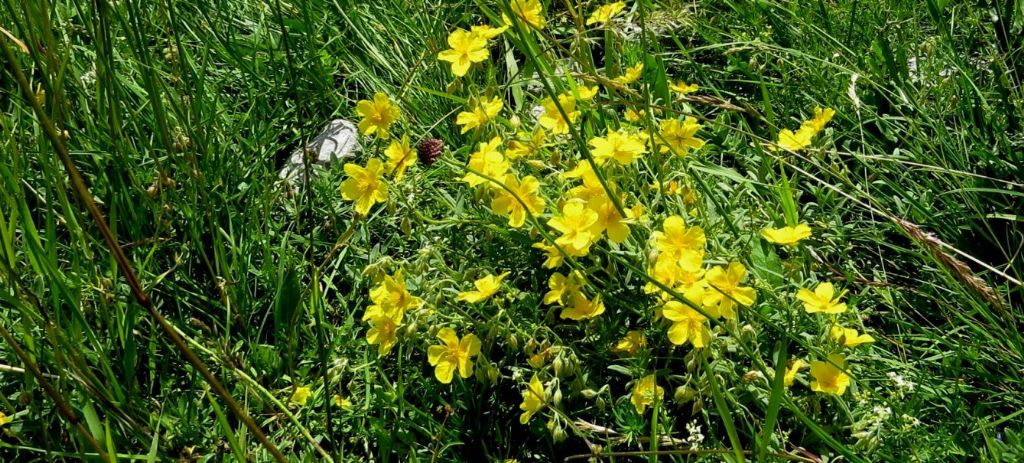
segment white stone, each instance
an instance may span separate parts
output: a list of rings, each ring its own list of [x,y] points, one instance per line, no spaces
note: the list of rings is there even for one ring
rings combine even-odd
[[[336,119],[330,122],[322,131],[307,144],[306,148],[313,150],[316,156],[311,168],[329,165],[339,160],[353,157],[361,148],[357,126],[348,120]],[[303,159],[304,153],[302,148],[297,148],[291,154],[279,173],[280,177],[291,182],[300,182],[304,180],[305,169]]]

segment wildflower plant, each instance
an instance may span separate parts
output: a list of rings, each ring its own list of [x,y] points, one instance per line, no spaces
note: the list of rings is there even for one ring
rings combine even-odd
[[[696,400],[685,422],[732,428],[733,401],[724,392],[745,381],[773,399],[763,414],[776,415],[781,407],[802,408],[793,398],[821,400],[858,388],[853,372],[856,358],[843,352],[869,345],[875,339],[843,325],[848,307],[830,281],[805,288],[807,278],[826,278],[807,269],[803,248],[821,237],[806,223],[797,223],[792,188],[780,208],[788,224],[775,228],[777,211],[745,211],[741,218],[711,188],[714,157],[737,147],[729,114],[690,103],[708,84],[656,57],[632,59],[615,51],[626,45],[616,33],[603,34],[606,54],[602,68],[567,44],[587,36],[589,26],[610,30],[632,13],[626,1],[597,6],[583,23],[552,33],[552,24],[564,24],[533,0],[515,0],[480,6],[474,21],[449,25],[447,45],[430,65],[451,69],[451,99],[466,102],[452,107],[447,152],[440,157],[440,171],[450,175],[443,195],[461,198],[452,204],[450,220],[473,220],[476,231],[494,230],[474,246],[506,248],[499,255],[480,255],[458,262],[431,248],[403,265],[419,268],[425,279],[443,278],[422,288],[424,294],[409,295],[401,279],[402,266],[370,293],[374,304],[366,309],[367,339],[382,360],[397,345],[417,352],[443,386],[477,377],[482,387],[509,387],[521,394],[519,425],[530,426],[539,414],[552,440],[589,436],[582,423],[606,422],[612,411],[626,431],[645,429],[647,420],[656,420],[658,432],[674,433],[673,409]],[[409,134],[385,149],[386,169],[352,169],[343,189],[359,214],[393,197],[378,193],[386,183],[407,184],[423,176],[410,161]],[[808,149],[835,116],[834,109],[817,107],[798,130],[766,134],[755,155],[771,163],[784,154]],[[739,452],[748,446],[734,431],[693,441],[718,444]],[[505,74],[495,56],[516,57],[516,66],[537,70],[533,78]],[[796,337],[781,325],[823,330],[812,340]],[[665,398],[664,388],[691,390],[685,400]],[[741,182],[732,191],[757,191],[754,185]],[[420,335],[441,339],[440,345],[426,345]]]

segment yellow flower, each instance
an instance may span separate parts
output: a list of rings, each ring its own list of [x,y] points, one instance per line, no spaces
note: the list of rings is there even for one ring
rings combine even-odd
[[[802,240],[812,236],[812,231],[808,225],[802,223],[795,226],[788,226],[780,228],[766,228],[762,230],[761,234],[763,238],[772,243],[782,245],[794,245],[798,243]]]
[[[654,182],[650,184],[650,188],[655,190],[660,191],[663,196],[676,196],[682,194],[683,189],[676,180],[672,180],[666,183]]]
[[[529,383],[526,390],[522,391],[523,402],[520,405],[520,409],[524,411],[520,417],[520,423],[524,424],[528,423],[532,416],[545,407],[546,399],[546,394],[543,385],[534,373]]]
[[[612,351],[617,352],[626,353],[630,355],[635,355],[638,351],[646,346],[646,339],[642,331],[636,330],[632,330],[627,332],[626,336],[621,339],[617,343],[612,349]]]
[[[796,132],[789,129],[782,129],[779,134],[777,143],[769,147],[770,150],[775,151],[784,150],[797,152],[809,146],[815,133],[814,128],[802,127]]]
[[[532,134],[521,132],[518,135],[519,139],[510,140],[505,154],[509,159],[516,159],[522,157],[530,156],[540,151],[545,145],[545,140],[546,134],[543,128],[537,127]]]
[[[538,121],[541,126],[551,131],[552,134],[564,134],[569,132],[569,123],[575,123],[580,114],[576,109],[576,99],[570,95],[563,94],[558,96],[558,105],[549,97],[542,101],[541,105],[545,111],[539,116]],[[558,108],[559,104],[569,119],[563,118]]]
[[[397,342],[397,337],[398,329],[401,325],[403,316],[402,312],[394,310],[390,311],[377,310],[372,312],[369,308],[364,316],[364,321],[369,321],[370,327],[367,332],[366,337],[368,344],[378,346],[378,356],[383,357],[387,355]]]
[[[813,378],[810,384],[812,391],[838,395],[843,395],[850,384],[851,380],[849,376],[842,371],[846,369],[846,363],[844,357],[838,354],[830,354],[828,357],[829,362],[821,361],[812,361],[810,365],[810,372]]]
[[[539,30],[544,28],[546,22],[542,10],[541,4],[539,0],[510,0],[510,8],[514,15],[529,25]],[[511,25],[510,19],[503,14],[504,23]]]
[[[662,284],[672,288],[677,292],[684,293],[693,287],[703,285],[703,279],[704,271],[698,267],[689,271],[685,270],[679,266],[679,261],[671,256],[664,254],[659,254],[656,259],[653,265],[650,266],[648,273],[653,279]],[[657,286],[652,283],[648,283],[645,287],[645,293],[656,293],[661,291]]]
[[[815,313],[838,314],[846,311],[847,307],[845,303],[839,302],[846,293],[845,289],[837,295],[834,286],[828,282],[817,284],[813,291],[802,287],[797,294],[797,299],[803,302],[803,306],[808,313]]]
[[[695,348],[702,348],[707,346],[710,342],[712,335],[707,318],[691,307],[679,301],[672,300],[665,303],[662,309],[662,315],[667,319],[673,322],[668,332],[669,340],[676,345],[683,345],[688,342],[692,343]]]
[[[435,366],[435,376],[442,384],[450,384],[456,368],[462,378],[469,378],[473,371],[473,362],[472,357],[477,355],[480,350],[480,340],[473,334],[469,334],[460,340],[455,331],[450,328],[442,328],[437,335],[444,345],[435,345],[428,347],[428,361],[431,366]]]
[[[403,135],[401,141],[393,140],[385,150],[384,153],[387,158],[385,166],[387,172],[393,175],[395,180],[401,180],[407,168],[416,162],[417,156],[415,151],[410,145],[410,141],[408,135]]]
[[[770,145],[769,149],[773,151],[785,150],[792,151],[799,151],[810,146],[812,140],[831,120],[836,112],[830,108],[823,109],[815,106],[813,118],[802,123],[800,128],[795,132],[789,129],[782,129],[778,136],[778,140],[775,145]]]
[[[596,9],[586,21],[586,25],[599,24],[604,24],[611,20],[611,19],[625,8],[625,3],[621,1],[604,5]]]
[[[577,88],[578,98],[583,101],[588,101],[592,99],[597,95],[600,88],[596,85],[588,87],[586,86],[581,86]]]
[[[812,129],[814,134],[816,134],[824,129],[826,125],[830,122],[835,114],[834,109],[828,108],[814,107],[814,117],[810,120],[804,122],[800,128],[807,127]]]
[[[491,203],[491,208],[496,214],[509,216],[509,225],[514,228],[518,228],[524,225],[527,211],[534,215],[544,212],[545,200],[538,194],[540,187],[539,181],[534,176],[526,176],[521,181],[511,174],[506,176],[505,185],[507,189],[496,189],[496,194]]]
[[[708,270],[705,278],[709,287],[705,294],[702,302],[705,307],[711,308],[714,315],[728,319],[736,319],[736,314],[734,308],[739,304],[745,306],[751,306],[756,300],[757,293],[753,288],[739,286],[746,276],[747,270],[741,263],[731,262],[727,268],[716,266]]]
[[[386,139],[389,135],[388,131],[390,127],[398,118],[400,114],[399,109],[393,104],[385,93],[379,92],[374,95],[373,101],[367,100],[361,100],[357,102],[356,110],[359,115],[363,117],[358,126],[360,133],[366,136],[372,135],[376,133],[378,137]]]
[[[638,80],[642,73],[644,67],[643,63],[638,63],[633,66],[627,69],[623,75],[616,77],[613,81],[622,85],[627,85],[632,83]]]
[[[852,328],[846,328],[839,326],[833,326],[830,331],[830,337],[845,347],[855,347],[862,344],[872,343],[876,340],[871,336],[867,334],[859,334],[857,330]]]
[[[549,269],[558,267],[562,265],[564,257],[557,247],[543,242],[533,243],[532,247],[543,251],[547,254],[544,267]]]
[[[591,198],[588,202],[588,208],[598,213],[598,219],[594,224],[592,232],[595,237],[599,237],[603,232],[607,232],[609,240],[616,243],[622,243],[628,238],[630,231],[628,222],[632,217],[632,209],[626,209],[625,211],[629,217],[624,218],[618,211],[610,198],[602,194]]]
[[[631,134],[623,130],[617,130],[619,131],[609,132],[606,137],[594,137],[588,143],[593,147],[592,154],[596,161],[600,164],[604,164],[607,160],[611,159],[623,165],[627,165],[631,163],[647,150],[643,138],[636,134]]]
[[[583,276],[579,272],[574,270],[567,276],[557,271],[550,277],[548,282],[550,290],[544,295],[543,304],[551,304],[556,303],[562,306],[581,290],[585,281]]]
[[[465,133],[474,128],[481,127],[494,118],[499,114],[503,106],[502,100],[496,97],[479,99],[473,103],[469,111],[460,112],[457,116],[456,124],[463,126],[460,133]]]
[[[640,120],[642,116],[638,112],[631,108],[630,108],[625,111],[624,116],[625,119],[630,122],[636,122]]]
[[[345,410],[350,410],[353,406],[352,402],[348,399],[339,394],[335,394],[333,397],[333,401],[335,405]]]
[[[784,376],[784,386],[788,387],[791,386],[800,370],[806,367],[808,365],[801,359],[795,359],[786,370]]]
[[[706,240],[703,229],[699,226],[687,227],[683,218],[676,214],[665,219],[662,232],[655,232],[654,237],[658,251],[668,259],[675,260],[684,271],[693,272],[698,271],[703,262]]]
[[[344,170],[349,177],[341,183],[341,190],[343,199],[355,202],[355,211],[361,215],[366,215],[375,203],[385,201],[388,196],[388,187],[381,179],[384,168],[383,163],[378,158],[372,158],[367,163],[366,168],[354,163],[345,163]]]
[[[301,406],[305,406],[311,394],[311,389],[308,387],[296,387],[292,395],[289,399],[291,403]]]
[[[669,148],[676,154],[682,156],[687,154],[690,149],[699,149],[705,145],[705,141],[695,137],[696,132],[702,127],[694,117],[688,116],[682,122],[676,119],[662,120],[660,123],[660,134],[668,144]]]
[[[528,363],[531,367],[535,369],[539,369],[543,367],[546,361],[547,357],[546,351],[531,355],[528,359]]]
[[[8,424],[12,422],[12,418],[8,416],[4,413],[0,411],[0,426],[3,426]]]
[[[501,286],[502,280],[510,274],[510,272],[505,272],[497,276],[490,274],[474,281],[474,285],[477,290],[460,292],[457,297],[457,300],[466,302],[471,304],[481,302],[491,297],[499,291]]]
[[[373,311],[375,307],[382,311],[397,311],[403,314],[407,311],[415,309],[421,306],[424,302],[419,298],[414,296],[408,291],[402,271],[398,271],[394,276],[386,275],[379,285],[370,290],[370,295],[371,301],[376,305],[370,307],[367,311],[368,315]],[[364,316],[364,322],[368,317]]]
[[[696,92],[700,87],[696,84],[688,84],[683,81],[678,81],[671,84],[670,87],[671,90],[678,93],[682,95],[686,95],[690,93]]]
[[[596,317],[604,313],[605,307],[600,296],[595,296],[593,300],[588,300],[582,293],[578,292],[572,296],[572,306],[564,308],[560,314],[560,319],[569,319],[579,321]]]
[[[664,393],[663,388],[657,385],[655,375],[652,374],[644,377],[637,382],[632,390],[631,401],[639,414],[643,414],[648,406],[652,406],[657,401],[661,401]]]
[[[471,27],[471,33],[483,38],[486,40],[490,40],[505,32],[509,27],[506,25],[496,28],[489,25],[479,25]]]
[[[451,63],[451,70],[454,75],[460,77],[465,75],[473,63],[486,61],[489,57],[489,52],[487,48],[487,38],[483,35],[459,28],[452,32],[447,39],[450,49],[442,51],[438,55],[439,60]]]
[[[481,142],[478,146],[478,150],[471,155],[468,165],[468,168],[499,181],[503,179],[510,166],[502,154],[499,150],[501,143],[501,137],[495,136],[488,142]],[[473,172],[467,172],[461,180],[472,186],[488,183],[488,179]],[[492,187],[497,186],[492,184]]]
[[[562,214],[549,220],[548,225],[561,233],[560,237],[556,239],[555,243],[563,247],[569,254],[581,256],[585,255],[589,252],[589,248],[595,238],[592,232],[592,228],[599,218],[598,213],[590,209],[582,201],[569,201],[562,207]]]
[[[581,160],[572,171],[561,174],[565,178],[580,178],[583,184],[573,188],[568,191],[568,196],[572,198],[588,201],[596,197],[606,196],[605,190],[596,174],[588,161]],[[609,187],[614,191],[615,186],[613,181],[609,181]]]

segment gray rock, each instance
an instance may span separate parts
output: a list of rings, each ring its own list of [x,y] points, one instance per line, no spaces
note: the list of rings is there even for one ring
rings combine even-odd
[[[357,126],[348,120],[340,119],[334,119],[323,130],[306,145],[306,149],[311,149],[315,155],[314,163],[310,167],[327,166],[339,160],[353,157],[361,148]],[[297,148],[289,157],[279,173],[280,177],[290,182],[299,183],[303,181],[305,169],[303,159],[303,149]]]

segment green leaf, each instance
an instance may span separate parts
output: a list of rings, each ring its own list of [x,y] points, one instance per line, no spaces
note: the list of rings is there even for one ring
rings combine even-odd
[[[758,461],[764,461],[772,433],[778,418],[779,411],[783,402],[783,396],[785,393],[784,378],[788,356],[787,350],[789,345],[784,339],[777,344],[777,354],[775,364],[775,370],[772,382],[772,388],[765,419],[762,431],[758,439]]]
[[[283,271],[278,281],[277,291],[274,302],[274,312],[275,330],[280,335],[287,335],[292,331],[296,314],[296,310],[299,304],[300,292],[296,270],[293,268],[288,268]]]
[[[780,170],[781,184],[777,189],[780,202],[782,206],[787,225],[792,226],[797,225],[799,219],[793,190],[790,185],[788,177],[780,164]]]
[[[771,285],[775,287],[782,286],[785,282],[782,260],[775,251],[774,246],[761,239],[757,239],[751,246],[751,252],[750,256],[751,260],[752,273],[760,280],[766,281]]]
[[[730,443],[736,460],[741,462],[745,461],[743,449],[734,423],[732,419],[732,413],[721,390],[716,377],[706,357],[703,358],[705,375],[712,392],[714,402],[723,424],[725,426]]]
[[[644,73],[644,80],[650,83],[652,94],[656,100],[660,100],[663,104],[670,101],[669,86],[664,66],[661,58],[651,55],[645,56]]]

